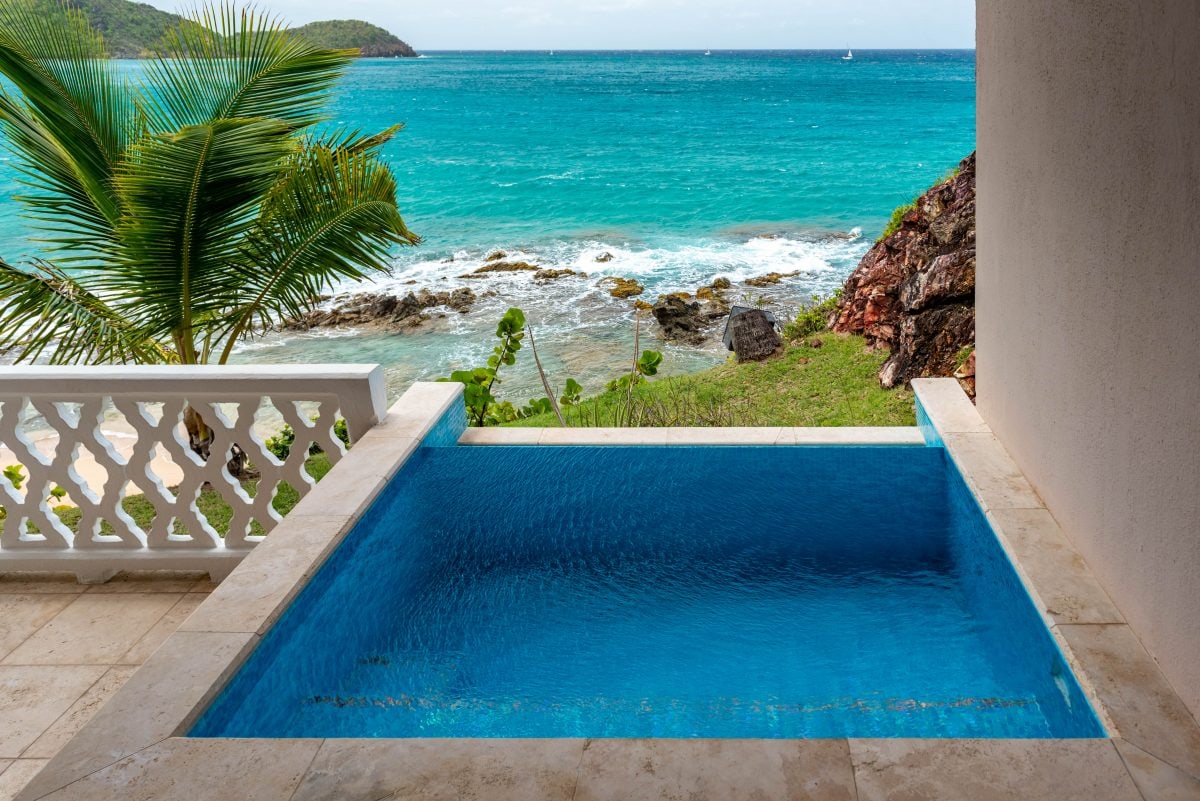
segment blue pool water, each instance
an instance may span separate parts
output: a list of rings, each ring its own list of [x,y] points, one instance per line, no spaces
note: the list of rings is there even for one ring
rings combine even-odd
[[[422,447],[307,587],[194,729],[193,736],[271,737],[1098,737],[1102,729],[964,484],[939,447],[658,448],[653,447]]]

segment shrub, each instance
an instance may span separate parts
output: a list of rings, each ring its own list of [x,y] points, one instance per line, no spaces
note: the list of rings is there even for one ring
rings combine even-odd
[[[838,288],[832,295],[823,298],[818,295],[812,295],[812,304],[800,312],[795,319],[784,327],[784,335],[787,340],[794,341],[828,329],[830,319],[837,311],[842,295],[842,289]]]
[[[281,461],[286,460],[295,442],[295,430],[289,425],[285,423],[276,436],[268,438],[264,443],[268,451]],[[335,435],[345,446],[349,447],[350,442],[346,420],[339,417],[334,423],[333,430]],[[309,455],[315,455],[322,452],[322,448],[313,442],[309,448]]]

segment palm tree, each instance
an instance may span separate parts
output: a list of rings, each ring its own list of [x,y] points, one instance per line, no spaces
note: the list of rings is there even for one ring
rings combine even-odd
[[[101,35],[92,29],[83,13],[28,0],[8,1],[0,9],[0,70],[17,92],[0,91],[0,127],[16,159],[25,191],[19,198],[38,233],[42,254],[21,267],[0,261],[0,349],[19,361],[41,360],[53,363],[226,363],[238,342],[308,310],[333,283],[385,269],[390,249],[420,241],[406,226],[397,207],[395,178],[378,151],[402,126],[371,135],[322,126],[322,113],[352,54],[321,48],[287,31],[277,20],[227,6],[206,9],[168,32],[140,82],[129,79],[107,56]],[[204,438],[206,429],[198,419],[188,422],[194,437]]]

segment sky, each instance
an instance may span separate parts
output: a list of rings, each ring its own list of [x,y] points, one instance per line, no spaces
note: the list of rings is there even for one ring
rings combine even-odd
[[[255,5],[275,12],[296,24],[331,18],[358,18],[383,26],[419,50],[479,49],[771,49],[974,48],[976,0],[339,0],[256,0]],[[149,0],[153,5],[173,12],[195,5],[174,0]]]

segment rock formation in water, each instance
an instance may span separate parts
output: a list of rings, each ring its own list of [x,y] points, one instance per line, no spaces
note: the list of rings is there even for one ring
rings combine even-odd
[[[624,299],[641,295],[645,290],[643,285],[635,279],[630,279],[618,277],[606,277],[597,283],[597,286],[603,287],[608,289],[610,295],[615,298]]]
[[[716,333],[716,325],[729,314],[730,306],[723,293],[729,286],[728,279],[718,279],[712,284],[698,289],[695,299],[688,293],[678,293],[660,296],[650,309],[659,325],[664,339],[699,346]]]
[[[961,350],[974,343],[975,233],[975,154],[962,161],[957,173],[922,195],[904,215],[897,229],[879,241],[866,255],[845,284],[833,330],[864,335],[871,346],[890,348],[891,354],[878,375],[884,387],[905,386],[912,378],[954,375]]]
[[[452,291],[432,292],[427,289],[401,296],[384,293],[356,294],[344,297],[331,308],[314,310],[302,317],[288,322],[284,327],[291,330],[303,330],[322,327],[349,326],[366,326],[395,331],[415,328],[430,319],[428,309],[445,308],[462,313],[468,312],[478,298],[470,288],[461,288]]]

